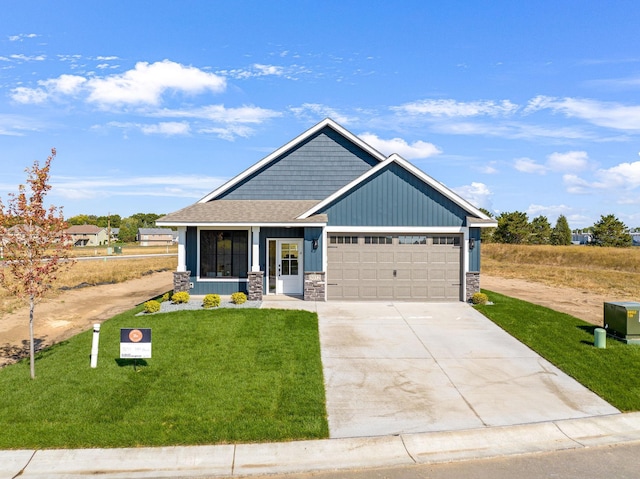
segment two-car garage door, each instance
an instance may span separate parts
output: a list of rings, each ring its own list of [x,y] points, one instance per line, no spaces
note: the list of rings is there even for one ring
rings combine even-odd
[[[328,299],[359,300],[391,299],[402,300],[443,301],[459,301],[461,297],[461,235],[453,235],[395,234],[391,235],[351,234],[328,234],[328,254],[327,287]]]

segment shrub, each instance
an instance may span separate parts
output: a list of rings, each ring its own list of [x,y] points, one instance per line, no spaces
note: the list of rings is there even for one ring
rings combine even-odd
[[[172,302],[175,304],[186,303],[190,300],[190,296],[188,292],[178,292],[172,295]]]
[[[242,304],[246,302],[247,300],[245,293],[241,292],[236,292],[231,295],[231,299],[232,303],[237,304]]]
[[[162,295],[161,302],[165,302],[169,300],[170,298],[170,293],[168,292]]]
[[[488,297],[485,293],[477,292],[478,293],[474,293],[470,301],[474,304],[486,304],[488,301]]]
[[[147,313],[155,313],[159,311],[160,311],[161,305],[160,307],[160,302],[156,300],[150,300],[144,303],[144,312]]]
[[[219,295],[217,294],[207,294],[203,299],[203,306],[206,310],[207,309],[220,306],[219,305],[221,300]]]

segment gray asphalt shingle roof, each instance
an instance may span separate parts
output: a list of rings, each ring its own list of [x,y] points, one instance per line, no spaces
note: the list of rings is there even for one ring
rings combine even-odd
[[[157,224],[176,223],[204,224],[211,223],[267,224],[300,223],[327,223],[327,216],[323,214],[314,215],[308,218],[299,220],[295,218],[317,204],[319,200],[215,200],[205,203],[197,203],[165,216],[157,220]]]

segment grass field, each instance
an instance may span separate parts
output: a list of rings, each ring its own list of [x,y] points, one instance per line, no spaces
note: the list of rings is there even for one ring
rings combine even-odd
[[[518,339],[569,375],[622,411],[640,411],[640,345],[628,345],[608,337],[606,350],[597,348],[593,346],[595,326],[563,313],[491,292],[485,291],[494,305],[476,306],[480,311],[510,334]]]
[[[115,257],[104,261],[100,260],[90,261],[77,261],[70,269],[61,271],[46,298],[52,298],[58,296],[67,288],[72,288],[82,284],[95,285],[109,283],[117,283],[139,278],[152,272],[161,271],[171,271],[176,269],[177,263],[177,257],[157,257],[126,259],[119,259]],[[5,313],[11,312],[25,303],[11,296],[4,288],[0,288],[0,317]]]
[[[614,295],[620,298],[624,297],[631,298],[640,296],[640,247],[620,248],[607,248],[587,246],[554,246],[520,245],[487,243],[482,245],[482,273],[507,278],[516,278],[540,282],[548,285],[569,287],[589,292]]]
[[[29,379],[28,360],[0,369],[0,449],[152,446],[294,440],[328,437],[317,322],[317,315],[308,312],[252,309],[227,309],[191,311],[135,317],[139,308],[115,317],[102,325],[98,368],[90,369],[91,331],[82,334],[37,354],[38,378]],[[141,361],[136,373],[131,360],[119,360],[119,331],[121,327],[152,327],[153,358]]]

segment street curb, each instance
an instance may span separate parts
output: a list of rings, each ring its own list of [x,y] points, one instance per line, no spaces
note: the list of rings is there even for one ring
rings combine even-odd
[[[640,441],[640,412],[511,426],[388,436],[304,441],[280,443],[144,448],[62,450],[32,450],[0,451],[0,479],[11,479],[19,475],[20,479],[41,478],[77,478],[99,476],[105,479],[141,479],[179,477],[228,477],[267,474],[281,474],[348,469],[389,467],[418,464],[448,462],[591,447],[621,443]]]

